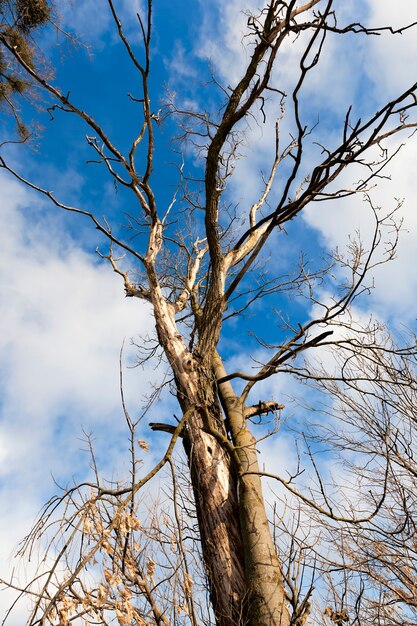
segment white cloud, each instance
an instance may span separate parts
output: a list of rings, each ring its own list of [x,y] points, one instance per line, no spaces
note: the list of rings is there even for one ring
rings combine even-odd
[[[202,59],[210,59],[214,66],[219,77],[227,83],[235,84],[240,79],[242,72],[250,58],[250,53],[245,45],[244,36],[247,31],[247,19],[246,10],[257,11],[256,1],[249,0],[242,6],[241,0],[233,0],[227,3],[221,2],[201,3],[203,14],[203,20],[197,44],[196,52]]]
[[[378,187],[371,195],[374,203],[387,213],[394,208],[397,199],[405,199],[404,204],[397,215],[397,219],[404,219],[404,226],[400,238],[396,260],[379,268],[376,273],[376,288],[369,302],[364,301],[364,307],[370,307],[378,316],[396,323],[409,323],[416,317],[413,312],[417,282],[417,266],[413,261],[417,244],[417,220],[413,202],[417,192],[414,165],[417,155],[417,146],[415,138],[408,139],[404,133],[400,138],[395,138],[387,144],[392,149],[402,141],[406,144],[383,174],[390,177],[378,182]],[[379,36],[368,37],[362,42],[360,55],[364,70],[370,81],[365,86],[367,92],[361,95],[362,105],[366,107],[366,96],[382,101],[399,95],[401,91],[409,87],[415,79],[410,69],[413,65],[417,52],[416,26],[400,35],[383,34]],[[369,242],[373,221],[366,204],[357,197],[345,201],[311,206],[305,213],[306,221],[319,231],[327,247],[345,246],[347,234],[359,229],[365,242]],[[368,0],[366,23],[372,27],[390,26],[398,28],[417,20],[417,5],[403,0],[396,4],[394,12],[392,3],[387,0]],[[333,67],[338,67],[340,60],[340,54],[333,59]],[[361,81],[361,72],[357,77]],[[345,183],[350,182],[346,176]]]
[[[416,26],[398,35],[392,35],[386,34],[370,38],[368,43],[369,53],[365,60],[364,68],[373,81],[375,90],[380,97],[385,99],[396,96],[404,89],[408,88],[416,80],[410,68],[414,66],[417,53]],[[398,0],[393,7],[391,0],[368,0],[369,15],[368,24],[375,27],[390,26],[395,29],[400,28],[417,21],[417,4],[408,0]]]
[[[177,87],[180,81],[185,82],[191,79],[195,79],[197,75],[197,71],[191,60],[189,54],[181,41],[176,40],[171,55],[164,60],[170,74],[170,82]]]
[[[415,319],[414,306],[417,287],[417,266],[414,260],[417,247],[417,219],[414,202],[417,192],[417,183],[413,170],[417,155],[417,143],[415,138],[411,138],[389,165],[385,175],[390,177],[378,182],[378,187],[370,193],[374,205],[380,207],[381,216],[390,212],[397,206],[397,200],[405,201],[395,216],[397,222],[404,221],[398,244],[397,256],[394,260],[377,268],[375,272],[375,287],[370,300],[363,298],[361,306],[372,309],[380,318],[398,323],[410,323]],[[304,213],[304,217],[309,225],[317,230],[328,248],[343,248],[347,243],[347,235],[359,231],[366,248],[368,249],[373,235],[374,219],[368,204],[358,196],[332,203],[327,202],[310,206]],[[384,234],[384,241],[393,237],[393,228],[387,228]]]
[[[227,85],[235,86],[242,77],[250,60],[253,48],[253,37],[248,37],[248,15],[260,15],[259,2],[248,0],[243,6],[240,0],[225,3],[221,2],[211,3],[209,9],[203,10],[204,19],[196,46],[196,52],[201,58],[208,59],[213,63],[216,75]],[[324,108],[342,115],[346,112],[339,107],[349,106],[361,79],[361,70],[366,52],[363,36],[348,38],[344,36],[328,33],[321,54],[319,63],[308,76],[303,87],[304,97],[308,98],[309,114],[313,116]],[[312,35],[312,31],[306,31],[288,37],[280,48],[275,63],[272,83],[274,87],[291,94],[300,75],[300,60]],[[347,3],[337,3],[336,10],[340,27],[362,18],[365,7],[359,1]],[[311,10],[297,18],[300,23],[311,18]],[[320,41],[319,37],[310,54],[309,61],[313,58]]]
[[[96,0],[71,0],[68,2],[61,2],[59,5],[59,20],[62,21],[63,27],[69,30],[69,32],[75,32],[87,46],[91,45],[98,50],[109,43],[108,39],[104,40],[105,36],[114,30],[114,22],[109,8],[104,5],[98,10]],[[140,0],[123,0],[114,4],[126,32],[131,35],[136,32],[139,36],[139,26],[137,18],[137,14],[143,12],[143,2]],[[119,40],[117,35],[112,39],[114,43]]]
[[[86,446],[80,440],[83,428],[95,435],[99,458],[104,460],[109,472],[114,467],[119,470],[123,451],[124,420],[119,397],[119,353],[123,339],[153,332],[153,320],[145,304],[137,300],[124,298],[122,284],[107,266],[97,262],[96,257],[85,252],[62,230],[62,223],[44,215],[34,206],[40,200],[3,174],[0,180],[2,192],[0,204],[0,245],[2,251],[0,317],[2,324],[0,339],[0,545],[1,577],[8,579],[13,564],[8,559],[16,544],[29,530],[40,507],[56,488],[52,483],[51,472],[60,482],[87,473],[88,457],[79,451]],[[149,380],[159,380],[161,373],[136,369],[125,372],[127,404],[134,415],[139,412],[144,395],[149,391]],[[0,615],[5,613],[11,596],[1,593],[0,598]],[[24,622],[18,612],[9,624],[17,626]]]
[[[111,16],[109,11],[105,10],[97,11],[97,4],[92,0],[81,1],[77,0],[73,0],[69,2],[62,2],[59,6],[58,19],[62,24],[63,28],[68,30],[77,34],[77,37],[81,37],[82,42],[87,45],[93,44],[97,46],[101,44],[101,40],[103,36],[108,30],[111,24]]]

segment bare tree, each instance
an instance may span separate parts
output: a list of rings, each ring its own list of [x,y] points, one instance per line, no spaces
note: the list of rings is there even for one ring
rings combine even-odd
[[[142,128],[123,152],[104,127],[44,70],[44,66],[26,54],[24,45],[36,51],[32,37],[35,26],[52,20],[49,5],[30,0],[1,3],[3,21],[0,33],[2,55],[35,91],[42,93],[52,119],[61,113],[79,118],[87,129],[87,143],[116,186],[132,195],[138,209],[127,216],[128,236],[86,206],[73,206],[41,185],[43,180],[31,180],[11,167],[5,155],[0,158],[2,168],[64,210],[87,217],[110,243],[108,252],[101,254],[123,280],[126,295],[149,302],[155,319],[157,346],[168,363],[182,416],[176,424],[152,424],[153,430],[171,434],[165,455],[150,473],[142,476],[133,460],[130,484],[107,486],[99,480],[68,490],[58,502],[66,507],[56,533],[57,552],[40,576],[34,596],[34,608],[27,624],[66,624],[78,617],[106,624],[116,617],[120,624],[179,623],[180,608],[192,624],[204,623],[203,594],[191,595],[192,579],[181,537],[181,524],[174,505],[176,560],[174,564],[166,546],[172,539],[141,528],[136,510],[137,500],[148,481],[165,466],[172,467],[174,445],[181,439],[187,458],[203,559],[215,623],[219,626],[236,624],[296,626],[307,622],[313,583],[303,597],[291,574],[299,553],[294,544],[289,548],[290,569],[279,537],[274,540],[262,490],[262,476],[270,477],[321,519],[354,529],[372,520],[385,501],[392,445],[386,439],[381,470],[386,481],[373,492],[371,505],[358,515],[353,504],[333,500],[310,454],[318,488],[297,486],[296,477],[285,479],[260,470],[258,443],[266,416],[285,408],[270,397],[255,403],[252,399],[259,383],[275,375],[291,375],[308,381],[315,377],[301,359],[325,346],[358,354],[372,364],[380,354],[388,358],[416,353],[385,344],[379,328],[359,328],[352,318],[352,303],[371,286],[373,268],[394,258],[398,232],[394,213],[374,209],[369,193],[395,154],[386,139],[413,132],[417,82],[363,119],[356,119],[349,102],[336,142],[330,147],[322,146],[301,103],[306,80],[317,67],[328,37],[394,35],[412,26],[373,28],[357,22],[340,23],[332,0],[288,1],[272,0],[255,14],[248,14],[246,39],[249,59],[236,83],[224,88],[214,76],[210,88],[217,111],[186,109],[172,97],[161,114],[151,102],[152,1],[138,18],[142,50],[129,41],[114,0],[103,3],[114,19],[114,28],[141,83],[142,93],[134,98],[142,108]],[[271,245],[309,204],[365,196],[376,227],[370,241],[351,241],[348,257],[338,254],[311,272],[303,259],[291,273],[281,275],[271,263],[267,274],[264,265]],[[225,321],[250,309],[257,300],[290,292],[315,304],[316,316],[306,322],[283,319],[280,337],[273,344],[259,337],[264,357],[251,369],[227,372],[219,345]],[[272,115],[276,147],[258,201],[230,212],[227,195],[249,119],[270,123]],[[178,187],[168,209],[159,207],[153,175],[158,128],[164,114],[177,123],[181,152]],[[283,48],[298,40],[303,43],[289,96],[280,87],[275,68]],[[203,176],[193,178],[185,166],[188,145],[201,156]],[[49,505],[30,538],[45,534],[56,503]],[[341,175],[354,165],[362,168],[359,181],[346,188]],[[155,582],[155,568],[169,572],[171,598],[164,591],[164,585]],[[326,614],[333,623],[346,622],[344,608],[330,607]],[[175,227],[175,207],[189,220],[189,232]],[[353,371],[348,380],[373,380],[371,372]],[[342,373],[329,376],[329,393],[340,376],[347,377],[344,363]],[[332,299],[320,300],[321,285],[332,288]],[[281,130],[285,114],[293,129],[289,137]],[[6,100],[19,121],[17,104],[5,95]],[[313,142],[320,145],[320,157],[309,154]],[[362,567],[360,571],[377,581],[376,571]],[[39,20],[32,19],[34,8],[42,6]],[[142,558],[143,541],[148,544],[146,560]],[[334,281],[325,282],[335,266]],[[127,418],[131,434],[135,425]],[[157,542],[158,558],[151,544]],[[120,258],[125,253],[131,264]]]
[[[353,493],[352,499],[374,514],[362,525],[328,526],[328,537],[334,548],[331,552],[317,557],[332,582],[331,588],[340,592],[332,597],[332,605],[346,612],[352,624],[413,624],[416,620],[416,516],[415,505],[416,473],[416,429],[415,402],[416,358],[415,349],[400,349],[387,334],[372,351],[364,350],[354,339],[350,346],[345,345],[338,354],[340,376],[329,375],[324,368],[306,362],[303,377],[310,376],[310,383],[324,391],[332,403],[324,402],[323,408],[332,418],[324,428],[315,427],[313,436],[342,452],[347,475],[357,477],[351,487]],[[378,492],[381,498],[378,507],[374,497]],[[415,337],[410,336],[409,344],[415,347]]]

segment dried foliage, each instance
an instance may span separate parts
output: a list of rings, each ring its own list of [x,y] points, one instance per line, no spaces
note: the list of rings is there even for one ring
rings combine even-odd
[[[17,28],[26,33],[27,33],[32,29],[43,25],[51,18],[51,5],[45,0],[16,0],[16,11],[17,17],[16,22]]]
[[[0,4],[0,40],[2,44],[0,50],[0,105],[15,117],[19,140],[24,141],[28,139],[30,132],[23,120],[15,96],[22,96],[36,81],[31,73],[35,70],[35,64],[41,70],[42,65],[33,36],[34,31],[39,27],[48,23],[51,17],[51,5],[45,0],[17,0],[13,2],[2,0]]]

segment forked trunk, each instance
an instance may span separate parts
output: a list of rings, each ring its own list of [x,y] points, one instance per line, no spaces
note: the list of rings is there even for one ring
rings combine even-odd
[[[236,451],[233,459],[219,440],[225,433],[222,413],[218,400],[216,378],[222,377],[212,373],[212,363],[203,365],[190,353],[176,327],[172,308],[159,293],[153,302],[159,339],[170,362],[175,378],[178,399],[184,413],[193,410],[183,432],[183,440],[189,463],[197,513],[205,569],[208,578],[210,595],[217,626],[289,626],[290,622],[285,602],[283,582],[266,515],[259,476],[255,443],[246,426],[243,408],[233,397],[226,407]],[[217,431],[219,438],[209,434],[206,430]]]
[[[199,366],[178,332],[174,318],[174,310],[164,299],[159,289],[155,284],[153,300],[158,337],[172,368],[175,377],[178,399],[184,414],[188,410],[194,410],[183,432],[183,441],[188,458],[198,520],[205,569],[208,578],[211,601],[218,626],[230,626],[243,625],[247,621],[242,617],[246,594],[245,566],[239,515],[237,480],[231,464],[231,460],[218,441],[206,432],[200,407],[205,406],[213,422],[212,426],[221,427],[221,409],[216,403],[211,386],[205,373],[198,370]]]
[[[239,479],[239,509],[245,561],[245,573],[248,603],[248,623],[252,626],[290,626],[290,616],[286,601],[284,584],[280,566],[271,534],[270,526],[266,513],[258,462],[258,453],[256,449],[256,441],[247,425],[243,401],[235,395],[231,383],[227,382],[219,385],[219,390],[227,417],[235,451],[235,463],[238,469]],[[217,381],[223,379],[226,373],[219,355],[214,355],[213,365]]]
[[[290,620],[286,604],[283,580],[265,509],[257,460],[256,443],[248,429],[240,429],[237,453],[238,469],[232,464],[230,456],[216,439],[205,432],[205,420],[209,420],[209,425],[213,430],[219,416],[214,406],[209,407],[204,418],[198,412],[189,420],[184,443],[188,456],[203,550],[204,562],[210,585],[210,594],[218,626],[289,626]]]

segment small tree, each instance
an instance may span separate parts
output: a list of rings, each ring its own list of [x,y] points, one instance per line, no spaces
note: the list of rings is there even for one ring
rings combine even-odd
[[[58,529],[50,546],[46,572],[41,573],[29,624],[68,624],[78,618],[90,623],[146,624],[209,623],[211,613],[204,608],[204,593],[192,584],[198,570],[184,547],[183,528],[176,492],[172,511],[166,513],[166,522],[143,528],[137,513],[138,495],[163,466],[169,465],[176,486],[172,452],[179,439],[184,447],[193,494],[201,552],[215,624],[222,626],[237,624],[295,626],[304,624],[310,612],[316,556],[306,559],[307,536],[302,541],[295,530],[306,514],[301,510],[289,527],[290,544],[284,545],[286,521],[278,511],[275,526],[283,534],[274,538],[262,491],[262,476],[271,476],[315,516],[345,530],[366,524],[383,510],[392,463],[392,445],[385,440],[379,476],[366,509],[358,516],[352,503],[343,504],[329,494],[314,459],[314,452],[305,439],[318,487],[296,487],[295,477],[272,476],[261,469],[257,441],[265,435],[265,418],[284,409],[282,403],[269,398],[253,402],[260,383],[274,376],[291,375],[303,380],[318,380],[324,389],[338,398],[337,381],[375,381],[375,371],[359,368],[347,376],[345,363],[331,374],[313,373],[304,357],[325,347],[374,364],[376,360],[415,356],[414,348],[399,349],[384,338],[383,328],[356,324],[352,307],[357,297],[368,290],[374,267],[394,258],[398,231],[393,211],[384,214],[373,206],[369,192],[395,153],[387,139],[415,128],[416,83],[360,120],[347,102],[344,119],[331,146],[322,145],[315,120],[310,119],[303,100],[303,87],[317,67],[329,37],[365,37],[395,30],[339,21],[333,0],[289,1],[273,0],[247,16],[247,64],[234,84],[224,87],[215,76],[204,94],[214,106],[188,108],[172,96],[160,111],[151,101],[152,1],[138,17],[141,49],[127,36],[115,2],[105,2],[126,57],[141,81],[142,94],[129,97],[141,105],[141,129],[124,151],[101,124],[47,74],[32,38],[38,26],[52,21],[50,4],[34,0],[2,3],[1,62],[11,69],[2,74],[3,98],[21,125],[21,115],[12,96],[23,92],[18,83],[42,93],[52,118],[62,113],[79,118],[88,129],[86,141],[121,193],[130,193],[137,208],[126,217],[127,237],[117,219],[110,223],[85,206],[76,207],[13,169],[2,155],[0,166],[66,211],[86,216],[109,242],[109,251],[100,254],[123,280],[126,296],[147,301],[155,318],[156,346],[168,363],[181,416],[177,423],[151,425],[154,431],[171,435],[166,451],[154,469],[144,477],[136,468],[135,423],[125,411],[131,439],[132,471],[130,484],[106,485],[99,478],[70,490],[47,506],[26,547],[45,532],[58,510]],[[286,274],[268,260],[288,228],[313,203],[365,197],[375,226],[370,242],[350,241],[347,256],[337,252],[320,267],[310,268],[304,258]],[[262,355],[254,368],[228,372],[220,348],[226,320],[239,320],[262,299],[272,310],[278,299],[296,295],[315,305],[313,318],[281,316],[281,330],[275,340],[259,339]],[[256,202],[230,206],[228,193],[250,119],[276,132],[268,175],[260,177],[262,189]],[[177,125],[179,136],[173,153],[178,162],[178,187],[167,210],[160,207],[154,171],[161,123]],[[289,96],[282,90],[278,69],[282,52],[296,44],[298,62]],[[373,569],[344,553],[344,569],[379,580]],[[344,606],[321,610],[333,624],[348,621]],[[362,169],[357,183],[346,186],[342,176],[354,166]],[[301,571],[309,572],[305,596],[296,582]],[[385,378],[377,368],[379,391],[383,399]],[[187,162],[199,157],[197,172]],[[177,225],[185,218],[188,230]],[[359,549],[367,536],[360,533]],[[174,546],[175,560],[166,545]],[[275,425],[268,435],[278,436]]]

